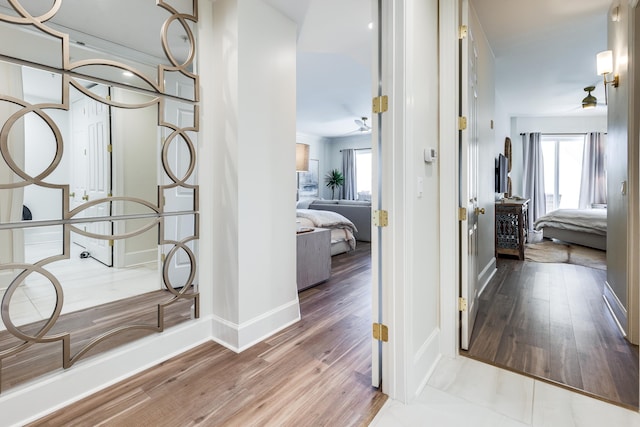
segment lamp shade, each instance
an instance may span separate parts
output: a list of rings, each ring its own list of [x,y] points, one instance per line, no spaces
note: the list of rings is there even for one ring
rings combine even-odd
[[[606,50],[608,51],[603,51],[597,54],[597,74],[602,75],[610,73],[613,71],[613,54],[611,50]]]
[[[296,143],[296,171],[298,172],[305,171],[309,171],[309,145],[300,143]]]

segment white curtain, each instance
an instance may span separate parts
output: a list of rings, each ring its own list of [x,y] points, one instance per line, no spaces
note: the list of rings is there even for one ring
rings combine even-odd
[[[541,134],[539,133],[526,133],[522,134],[523,153],[523,189],[524,197],[529,199],[528,220],[528,229],[533,232],[533,226],[536,219],[542,216],[546,213],[546,207],[544,177],[544,164],[541,143]]]
[[[348,200],[354,200],[357,198],[356,175],[356,153],[355,149],[346,149],[342,151],[343,159],[343,168],[344,184],[342,188],[342,198]]]
[[[606,137],[604,134],[595,132],[585,135],[585,144],[583,152],[582,173],[579,201],[579,209],[591,208],[593,204],[607,204],[607,181],[605,155],[605,143]]]

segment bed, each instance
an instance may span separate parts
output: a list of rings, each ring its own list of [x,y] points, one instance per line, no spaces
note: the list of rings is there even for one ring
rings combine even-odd
[[[356,241],[354,234],[357,230],[355,226],[350,220],[338,213],[331,211],[304,209],[297,209],[297,219],[298,227],[326,228],[331,230],[331,256],[335,255],[355,249],[356,245]]]
[[[572,243],[602,250],[606,250],[607,218],[607,208],[596,208],[594,209],[561,209],[553,211],[537,219],[534,224],[535,230],[542,230],[544,238],[557,239],[568,243]]]

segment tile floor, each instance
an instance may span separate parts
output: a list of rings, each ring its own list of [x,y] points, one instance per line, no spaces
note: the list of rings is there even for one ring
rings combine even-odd
[[[157,265],[148,264],[124,268],[109,268],[91,258],[81,259],[79,255],[83,249],[76,245],[71,245],[70,258],[54,262],[45,267],[63,284],[63,301],[62,314],[72,312],[160,289],[161,284]],[[11,321],[17,326],[49,318],[55,308],[56,302],[55,289],[49,279],[39,274],[31,274],[15,291],[11,297],[9,306]],[[55,245],[44,245],[33,245],[28,249],[32,259],[27,262],[34,262],[60,252]],[[6,287],[0,287],[0,301],[6,291]],[[0,330],[7,329],[0,318]]]
[[[483,427],[539,426],[552,427],[640,427],[640,413],[632,411],[575,393],[549,384],[464,357],[453,359],[442,359],[438,364],[427,385],[418,398],[406,405],[389,399],[372,422],[371,427],[433,426],[444,427],[464,426]]]

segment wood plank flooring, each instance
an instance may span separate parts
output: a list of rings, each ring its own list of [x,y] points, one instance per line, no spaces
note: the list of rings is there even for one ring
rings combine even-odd
[[[371,267],[370,244],[360,242],[353,253],[334,256],[332,260],[332,276],[329,281],[300,293],[302,320],[242,353],[237,354],[214,343],[207,343],[52,414],[32,424],[36,426],[91,426],[104,425],[133,426],[184,426],[195,425],[218,426],[365,426],[370,422],[386,400],[386,396],[371,386],[371,347],[370,343],[371,305]]]
[[[500,258],[498,262],[498,271],[481,296],[478,316],[468,352],[462,354],[482,361],[564,385],[622,406],[638,409],[638,348],[624,339],[603,301],[602,294],[607,271],[569,264],[525,262]]]

